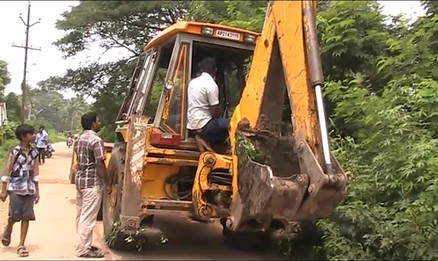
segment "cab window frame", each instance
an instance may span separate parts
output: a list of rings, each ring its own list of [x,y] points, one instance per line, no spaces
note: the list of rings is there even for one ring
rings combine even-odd
[[[169,132],[174,134],[178,134],[182,137],[185,137],[186,131],[186,118],[184,115],[186,112],[186,100],[188,84],[189,72],[189,55],[191,44],[185,41],[181,41],[176,64],[175,62],[175,67],[171,74],[171,81],[173,85],[172,89],[168,93],[167,97],[169,104],[168,112],[166,119],[162,118],[165,116],[163,111],[162,117],[161,126]],[[173,128],[176,126],[171,126],[168,121],[170,116],[174,116],[179,114],[179,119],[177,124],[180,124],[178,129]],[[173,108],[172,104],[177,97],[179,97],[179,104],[177,108],[176,114],[172,113]],[[177,82],[179,78],[180,79],[179,86]],[[182,67],[182,71],[180,70]]]

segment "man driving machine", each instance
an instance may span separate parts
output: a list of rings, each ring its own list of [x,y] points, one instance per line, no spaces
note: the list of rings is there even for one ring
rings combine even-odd
[[[195,133],[196,140],[201,151],[206,150],[213,151],[209,146],[223,145],[228,136],[228,130],[229,120],[221,117],[221,111],[219,99],[219,90],[215,80],[217,69],[217,64],[215,59],[211,57],[205,57],[199,64],[201,75],[191,80],[188,86],[188,110],[187,108],[188,117],[187,128],[190,132]]]

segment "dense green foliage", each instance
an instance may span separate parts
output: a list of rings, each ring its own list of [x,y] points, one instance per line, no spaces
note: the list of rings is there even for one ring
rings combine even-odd
[[[330,219],[320,221],[318,225],[324,232],[325,251],[331,259],[345,258],[350,259],[416,259],[429,260],[438,258],[438,234],[436,229],[438,204],[437,198],[438,168],[436,125],[438,107],[436,67],[436,40],[438,27],[436,16],[420,17],[412,26],[399,17],[388,26],[384,25],[381,17],[378,24],[366,30],[367,34],[360,39],[373,39],[377,42],[370,46],[379,47],[368,49],[364,47],[353,52],[367,58],[366,69],[356,68],[347,64],[351,74],[341,74],[341,78],[331,78],[326,85],[326,95],[335,107],[331,117],[337,123],[333,143],[337,150],[337,155],[347,170],[351,171],[348,198]],[[366,2],[360,2],[364,9],[363,16],[358,12],[360,4],[349,2],[332,2],[331,6],[336,13],[327,10],[320,13],[323,20],[329,22],[339,18],[339,23],[331,23],[332,27],[340,26],[339,30],[361,33],[363,23],[357,23],[350,27],[341,24],[350,19],[353,13],[359,17],[370,17],[377,12],[372,5]],[[327,48],[330,36],[325,33],[322,38],[322,47]],[[341,43],[360,37],[352,34],[339,39]],[[355,61],[348,56],[345,61]],[[345,52],[352,51],[346,47]]]
[[[260,31],[263,25],[263,20],[267,3],[267,1],[238,1],[226,0],[224,1],[191,1],[186,18],[191,20],[230,25],[251,30]]]
[[[15,130],[20,123],[17,121],[13,121],[0,128],[0,168],[3,168],[8,153],[11,148],[15,146],[19,143],[15,135]],[[50,127],[46,129],[49,135],[49,142],[52,143],[63,141],[65,139],[64,135],[57,132],[49,126]],[[33,120],[29,120],[25,122],[37,128],[41,125],[47,126],[47,121]]]
[[[436,55],[438,50],[438,5],[432,1],[422,1],[427,13],[412,23],[401,17],[385,17],[375,1],[328,1],[319,3],[318,24],[323,65],[326,78],[325,91],[330,123],[333,150],[349,175],[348,195],[345,201],[330,218],[318,221],[317,225],[322,234],[324,251],[327,259],[425,259],[430,260],[438,258],[438,232],[436,228],[438,216],[438,138],[437,134],[438,114],[438,80]],[[142,43],[158,31],[174,21],[184,18],[225,24],[260,30],[264,20],[266,1],[216,1],[142,2],[82,2],[65,15],[58,23],[58,28],[67,31],[67,35],[56,43],[69,57],[86,48],[86,43],[98,39],[102,40],[103,48],[115,48],[120,47],[132,52],[133,56],[114,63],[94,64],[75,70],[68,71],[65,77],[54,77],[40,84],[46,88],[57,90],[69,87],[80,93],[92,95],[96,100],[93,106],[102,116],[104,123],[111,125],[121,101],[134,65],[134,57],[140,52]],[[107,131],[109,137],[112,133],[110,126]]]
[[[1,94],[0,99],[3,100],[4,98],[4,94],[5,86],[10,83],[11,80],[10,77],[7,67],[7,63],[4,61],[0,60],[0,92]]]
[[[26,121],[40,122],[47,128],[52,129],[57,132],[80,131],[80,116],[90,107],[85,102],[83,98],[79,97],[68,99],[64,98],[61,94],[55,91],[49,91],[37,89],[31,89],[29,92],[29,99],[28,99],[30,111],[26,118]],[[12,92],[7,94],[5,98],[7,109],[8,121],[13,122],[20,122],[21,102],[21,97]]]

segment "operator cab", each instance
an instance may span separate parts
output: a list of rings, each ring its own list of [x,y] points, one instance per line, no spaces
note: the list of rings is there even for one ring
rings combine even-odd
[[[223,117],[229,119],[240,99],[245,83],[246,73],[255,45],[258,34],[250,31],[218,25],[194,22],[178,22],[163,31],[149,42],[145,49],[144,53],[140,56],[130,84],[129,89],[117,118],[118,123],[125,121],[132,114],[149,116],[149,123],[155,130],[150,142],[152,146],[197,150],[197,146],[186,127],[187,123],[187,88],[191,79],[199,76],[198,64],[204,57],[214,57],[217,62],[217,69],[216,82],[219,88],[220,104],[223,111]]]

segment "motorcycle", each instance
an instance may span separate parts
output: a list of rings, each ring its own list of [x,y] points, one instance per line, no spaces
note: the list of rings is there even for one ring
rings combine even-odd
[[[67,144],[68,148],[72,148],[71,147],[73,144],[73,138],[72,137],[68,137],[67,140]]]
[[[51,144],[47,144],[45,151],[44,150],[45,156],[46,158],[50,158],[52,157],[52,153],[55,152],[55,151],[52,145]]]

